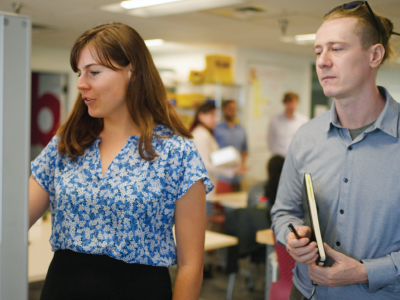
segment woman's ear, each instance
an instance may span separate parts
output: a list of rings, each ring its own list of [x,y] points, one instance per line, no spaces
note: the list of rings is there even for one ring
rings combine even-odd
[[[199,123],[203,123],[204,113],[200,112],[198,114],[198,120],[201,122]]]
[[[131,63],[127,66],[128,68],[128,77],[130,78],[132,74],[132,64]]]

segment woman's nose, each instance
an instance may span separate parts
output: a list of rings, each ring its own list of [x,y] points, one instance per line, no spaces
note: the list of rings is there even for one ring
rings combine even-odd
[[[77,85],[78,90],[84,90],[89,88],[89,86],[84,75],[82,74],[79,78]]]

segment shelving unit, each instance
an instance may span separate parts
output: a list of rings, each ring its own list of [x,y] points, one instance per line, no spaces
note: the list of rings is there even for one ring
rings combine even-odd
[[[175,90],[175,94],[187,94],[185,95],[194,94],[199,94],[204,95],[206,100],[209,99],[215,100],[215,104],[218,110],[218,117],[221,118],[221,112],[220,110],[223,100],[227,100],[231,99],[236,101],[238,105],[238,118],[241,119],[241,113],[243,105],[245,102],[245,90],[243,86],[239,85],[226,85],[219,83],[213,84],[209,83],[196,85],[191,83],[181,83],[176,85]],[[177,107],[177,111],[182,117],[182,119],[187,126],[190,122],[190,119],[194,117],[196,109],[195,107],[191,108],[187,107]],[[171,87],[167,88],[171,91]]]
[[[201,84],[197,85],[189,83],[181,83],[176,86],[176,93],[179,94],[193,94],[193,93],[205,95],[207,99],[208,98],[215,100],[216,105],[219,109],[221,106],[222,100],[232,99],[239,102],[242,95],[241,91],[243,87],[239,85],[224,85],[220,83],[213,84],[209,83]]]

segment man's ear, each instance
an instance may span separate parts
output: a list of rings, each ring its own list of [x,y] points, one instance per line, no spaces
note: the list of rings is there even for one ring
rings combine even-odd
[[[371,49],[370,62],[370,66],[373,68],[378,68],[381,63],[383,59],[385,54],[385,50],[382,44],[376,44],[372,46],[371,45],[370,51]]]

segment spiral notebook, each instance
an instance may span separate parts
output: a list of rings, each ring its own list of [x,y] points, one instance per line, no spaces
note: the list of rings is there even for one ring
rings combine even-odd
[[[309,223],[311,226],[311,241],[316,241],[317,244],[319,257],[317,261],[317,265],[323,266],[326,259],[325,251],[323,245],[322,237],[319,223],[318,212],[317,206],[314,194],[313,184],[311,174],[304,174],[303,191],[303,203],[308,206],[308,210],[305,214],[305,218],[309,218]],[[308,217],[306,216],[308,212]]]

